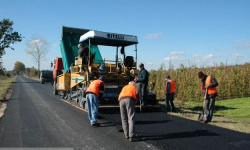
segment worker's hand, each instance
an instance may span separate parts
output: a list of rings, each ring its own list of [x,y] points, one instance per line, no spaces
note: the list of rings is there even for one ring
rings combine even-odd
[[[209,87],[209,85],[205,86],[205,89],[208,89]]]
[[[137,76],[134,80],[136,83],[138,80]]]

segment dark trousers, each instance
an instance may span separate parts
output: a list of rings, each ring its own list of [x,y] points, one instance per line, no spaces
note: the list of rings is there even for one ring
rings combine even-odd
[[[215,105],[215,96],[210,97],[209,95],[208,97],[205,101],[205,106],[204,113],[205,113],[207,117],[207,121],[210,122],[211,122],[213,116],[213,112]]]
[[[175,108],[173,100],[174,102],[174,93],[166,93],[166,98],[165,103],[167,110],[170,110],[170,103],[171,105],[171,110],[174,111],[175,111]]]
[[[147,104],[147,93],[148,95],[147,90],[147,86],[149,85],[142,83],[141,84],[141,94],[140,99],[141,103],[143,106]]]

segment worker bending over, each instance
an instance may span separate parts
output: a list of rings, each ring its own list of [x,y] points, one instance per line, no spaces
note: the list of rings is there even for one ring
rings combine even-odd
[[[124,86],[120,94],[118,99],[120,108],[121,117],[123,130],[124,132],[125,138],[130,139],[128,140],[132,142],[142,140],[141,137],[137,137],[136,135],[135,126],[135,105],[137,102],[139,98],[140,94],[140,84],[134,83],[136,82],[131,81],[128,85]]]
[[[86,98],[88,109],[88,116],[92,127],[93,126],[99,126],[99,122],[98,124],[96,120],[97,119],[98,111],[98,99],[101,98],[104,92],[104,81],[103,83],[104,78],[102,77],[99,78],[99,79],[92,81],[88,88],[86,92]]]

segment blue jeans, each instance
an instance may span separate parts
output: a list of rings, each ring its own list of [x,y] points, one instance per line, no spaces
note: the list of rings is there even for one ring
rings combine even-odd
[[[87,93],[86,95],[86,99],[88,108],[88,115],[91,125],[96,123],[96,121],[98,113],[98,98],[96,94],[91,93]]]

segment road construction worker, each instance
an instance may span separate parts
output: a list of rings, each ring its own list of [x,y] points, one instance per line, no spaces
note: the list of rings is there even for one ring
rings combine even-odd
[[[215,105],[215,99],[217,95],[217,90],[216,86],[218,86],[218,84],[217,80],[213,77],[205,75],[201,70],[199,73],[198,71],[198,77],[201,79],[200,84],[203,96],[205,97],[205,106],[203,112],[204,110],[204,116],[202,121],[204,121],[206,123],[211,122],[213,116],[213,112]]]
[[[173,100],[174,102],[175,87],[176,84],[175,83],[170,77],[169,75],[166,75],[165,79],[166,83],[165,88],[166,98],[165,103],[167,111],[170,111],[170,105],[171,103],[171,108],[172,112],[175,112],[175,108],[174,104]]]
[[[144,68],[144,64],[142,63],[139,65],[140,69],[140,70],[138,74],[138,78],[137,76],[134,80],[136,83],[140,83],[141,85],[141,92],[142,96],[140,97],[141,105],[142,106],[148,105],[147,104],[147,95],[148,79],[148,71]]]
[[[135,125],[135,105],[137,102],[140,95],[140,84],[130,81],[128,85],[124,86],[118,98],[120,109],[121,118],[123,130],[124,132],[125,138],[132,142],[141,140],[141,137],[136,136]]]
[[[98,115],[98,99],[101,98],[104,92],[104,81],[103,83],[104,78],[102,77],[99,78],[99,79],[92,81],[88,88],[86,92],[86,98],[88,110],[88,116],[92,127],[93,126],[99,126],[99,124],[96,120]]]
[[[80,56],[82,59],[82,66],[84,64],[85,65],[89,64],[88,63],[89,48],[84,46],[83,43],[79,43],[78,46],[79,51],[78,49],[79,58]]]

